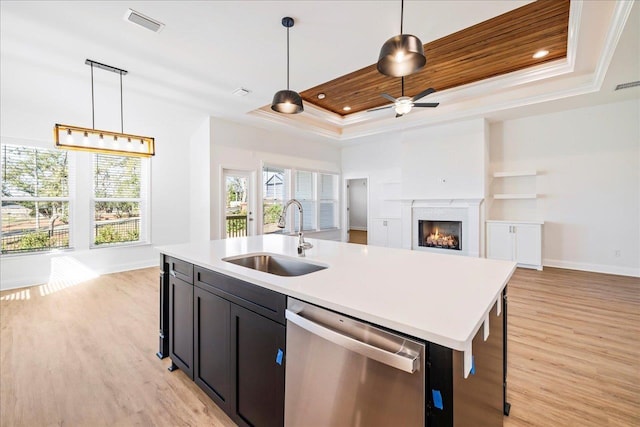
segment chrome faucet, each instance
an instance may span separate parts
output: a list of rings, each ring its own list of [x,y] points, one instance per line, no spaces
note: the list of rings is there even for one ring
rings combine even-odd
[[[303,209],[302,205],[297,199],[292,199],[287,201],[283,207],[282,211],[277,224],[278,228],[285,228],[286,224],[286,220],[285,219],[287,210],[291,204],[295,204],[298,208],[300,215],[298,234],[299,238],[297,250],[299,256],[304,257],[305,255],[304,250],[312,248],[312,244],[304,241],[302,229],[303,225]]]

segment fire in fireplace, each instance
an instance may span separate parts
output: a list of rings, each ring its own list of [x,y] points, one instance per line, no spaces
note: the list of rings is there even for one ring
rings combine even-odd
[[[419,220],[419,246],[455,250],[461,250],[462,221],[441,221]]]

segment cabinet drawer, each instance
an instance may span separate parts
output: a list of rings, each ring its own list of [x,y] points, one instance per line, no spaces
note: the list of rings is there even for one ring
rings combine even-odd
[[[277,292],[219,273],[195,266],[195,285],[211,292],[252,311],[282,324],[285,324],[284,312],[286,308],[286,296]]]
[[[169,267],[169,274],[182,280],[190,284],[193,284],[193,265],[187,262],[174,258],[170,257],[166,257],[166,261]]]

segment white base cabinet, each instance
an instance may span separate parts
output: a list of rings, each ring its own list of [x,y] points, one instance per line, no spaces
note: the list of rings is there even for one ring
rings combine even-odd
[[[376,218],[371,220],[371,230],[368,237],[369,238],[368,245],[400,248],[402,245],[402,233],[401,220],[396,218]]]
[[[487,258],[495,259],[499,259],[517,262],[519,267],[531,268],[542,270],[542,222],[522,221],[490,221],[486,221],[487,243]]]

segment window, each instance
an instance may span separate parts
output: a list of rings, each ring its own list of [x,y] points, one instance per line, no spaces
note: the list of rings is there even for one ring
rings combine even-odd
[[[93,217],[93,245],[98,246],[137,242],[145,241],[143,221],[146,202],[142,195],[147,193],[143,190],[143,169],[145,163],[142,158],[99,154],[94,154],[94,184],[92,205]]]
[[[3,254],[22,253],[69,247],[69,171],[67,151],[53,150],[3,144],[1,151],[2,182],[1,231],[1,250]]]
[[[289,198],[289,193],[302,204],[304,213],[303,231],[317,231],[338,228],[339,207],[338,198],[338,175],[302,170],[297,170],[267,166],[263,167],[263,233],[282,232],[277,227],[277,222],[283,205]],[[287,232],[292,232],[298,228],[299,222],[299,216],[296,209],[291,209],[287,219]]]
[[[339,204],[338,199],[338,176],[334,174],[326,174],[320,173],[318,178],[319,219],[319,229],[329,229],[338,227]]]
[[[262,191],[263,195],[263,234],[278,233],[282,233],[281,229],[276,226],[284,204],[288,199],[288,189],[289,175],[290,171],[286,169],[265,166],[263,169],[263,187]]]

